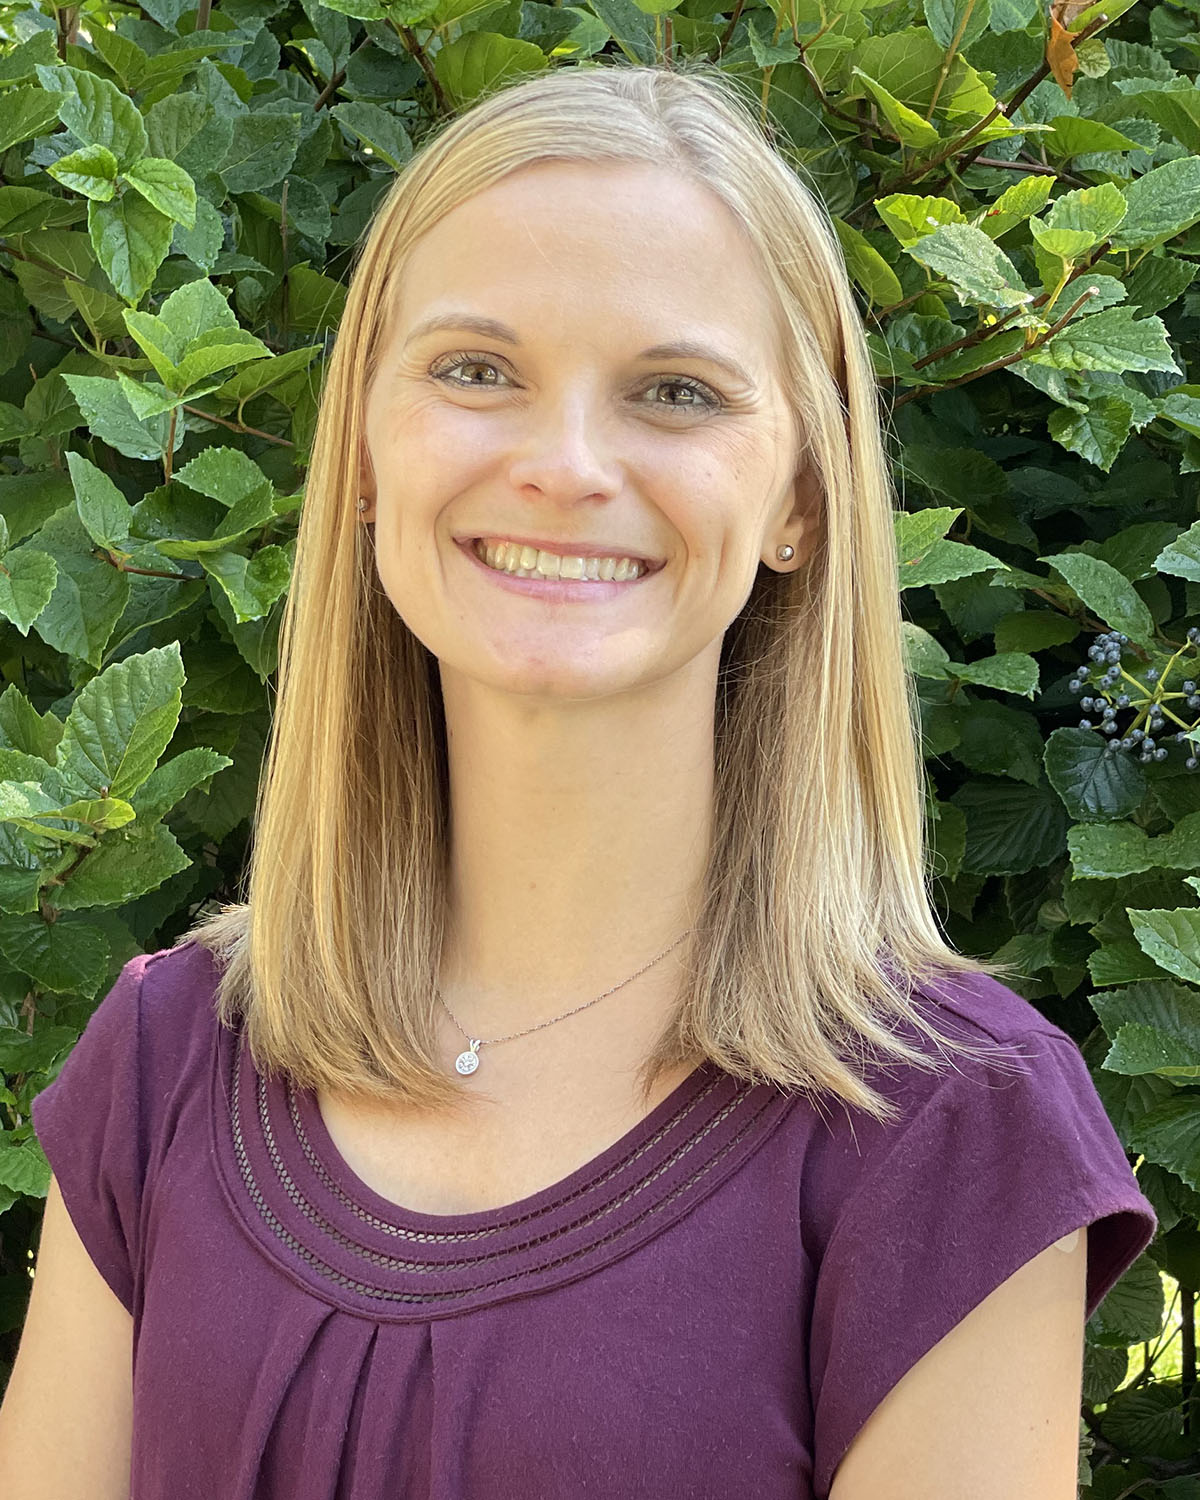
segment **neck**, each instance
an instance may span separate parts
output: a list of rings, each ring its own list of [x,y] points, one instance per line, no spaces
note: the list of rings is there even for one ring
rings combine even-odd
[[[494,690],[442,669],[449,760],[451,817],[448,930],[442,958],[441,994],[462,1023],[486,1037],[534,1024],[585,1003],[634,974],[694,924],[711,834],[714,750],[715,663],[706,655],[671,677],[642,690],[593,700],[540,701]],[[667,1006],[677,993],[684,943],[617,993],[580,1015],[576,1038],[605,1036],[604,1026],[627,1027],[631,1005],[643,1012]]]

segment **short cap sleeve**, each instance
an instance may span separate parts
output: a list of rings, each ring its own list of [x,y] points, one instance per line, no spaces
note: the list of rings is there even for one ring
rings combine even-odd
[[[826,1496],[837,1465],[874,1409],[910,1368],[989,1294],[1037,1254],[1075,1229],[1088,1225],[1087,1317],[1150,1242],[1158,1226],[1153,1208],[1142,1192],[1077,1046],[1066,1033],[1039,1032],[1020,1038],[1021,1052],[1008,1048],[1006,1067],[956,1058],[855,1187],[836,1221],[817,1272],[811,1328],[810,1373],[814,1404],[814,1484],[816,1496]]]
[[[49,1161],[73,1225],[95,1266],[128,1312],[134,1313],[136,1272],[140,1259],[140,1211],[145,1167],[140,1138],[139,1057],[140,994],[147,955],[139,955],[124,965],[114,985],[100,1002],[55,1079],[35,1096],[31,1108],[35,1133]]]

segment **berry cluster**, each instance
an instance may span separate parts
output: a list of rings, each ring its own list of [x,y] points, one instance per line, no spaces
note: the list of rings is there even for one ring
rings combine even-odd
[[[1099,715],[1098,723],[1087,717],[1080,719],[1079,728],[1094,729],[1110,737],[1104,748],[1109,752],[1137,750],[1140,763],[1165,760],[1168,746],[1155,740],[1168,717],[1182,727],[1165,738],[1191,751],[1199,748],[1185,736],[1194,724],[1183,720],[1167,705],[1170,701],[1184,700],[1179,706],[1194,711],[1200,708],[1200,688],[1194,679],[1183,680],[1175,692],[1163,692],[1170,672],[1180,655],[1190,647],[1200,652],[1200,627],[1190,627],[1185,644],[1174,653],[1161,673],[1153,666],[1141,673],[1141,680],[1121,666],[1122,648],[1128,644],[1128,635],[1114,631],[1101,633],[1087,654],[1103,673],[1092,679],[1092,666],[1080,665],[1068,684],[1071,692],[1100,689],[1099,695],[1081,697],[1080,706],[1084,711]],[[1134,720],[1123,736],[1118,735],[1117,712],[1130,709],[1134,711]],[[1187,771],[1195,771],[1200,763],[1195,753],[1189,753],[1184,763]],[[1134,692],[1120,691],[1122,677]]]

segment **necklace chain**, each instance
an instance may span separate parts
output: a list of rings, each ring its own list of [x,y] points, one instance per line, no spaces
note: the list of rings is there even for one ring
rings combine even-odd
[[[456,1069],[463,1074],[473,1072],[478,1065],[478,1049],[484,1045],[490,1045],[520,1037],[564,1019],[585,1009],[630,983],[674,950],[693,929],[689,927],[674,942],[646,964],[622,981],[591,1000],[560,1015],[509,1035],[491,1039],[473,1039],[461,1025],[444,1000],[439,989],[434,990],[437,998],[457,1028],[468,1041],[469,1050],[461,1054],[456,1061]]]

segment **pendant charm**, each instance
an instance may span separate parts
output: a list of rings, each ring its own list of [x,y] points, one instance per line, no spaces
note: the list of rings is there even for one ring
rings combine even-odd
[[[481,1040],[470,1040],[469,1049],[460,1054],[456,1059],[455,1066],[458,1073],[465,1075],[473,1073],[479,1065],[479,1060],[477,1049],[481,1044]]]

